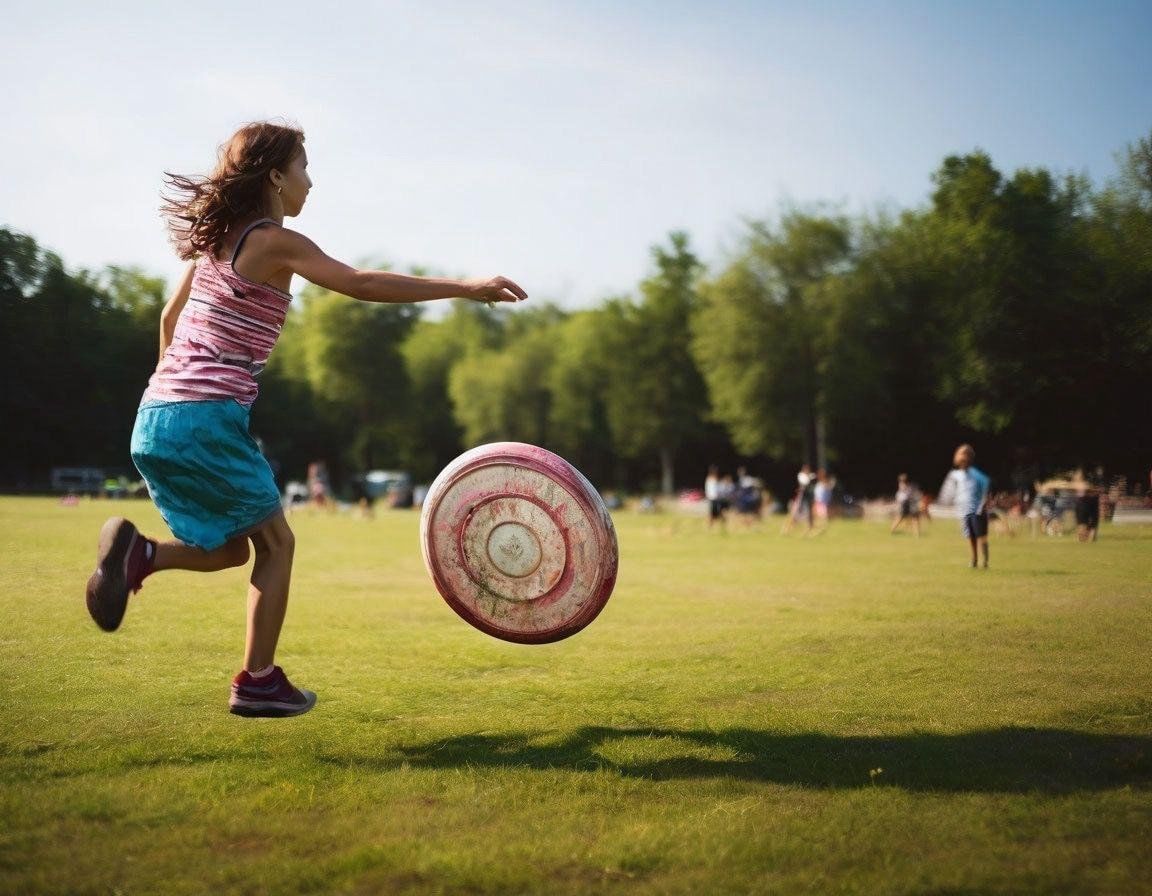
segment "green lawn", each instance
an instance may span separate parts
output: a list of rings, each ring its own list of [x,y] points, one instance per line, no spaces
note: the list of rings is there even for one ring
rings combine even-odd
[[[163,532],[151,504],[0,499],[0,693],[7,721],[0,729],[0,893],[549,893],[1152,893],[1152,598],[1152,528],[1106,526],[1096,545],[1068,539],[994,539],[991,571],[971,570],[954,522],[938,520],[923,539],[891,535],[879,524],[840,522],[821,538],[779,537],[777,525],[723,536],[686,517],[617,515],[622,564],[616,594],[592,626],[564,643],[530,647],[501,643],[467,627],[435,593],[421,563],[416,513],[387,511],[376,519],[300,514],[292,518],[298,541],[293,597],[278,659],[298,684],[319,692],[317,709],[295,720],[245,720],[226,713],[227,690],[242,651],[245,572],[158,574],[132,602],[120,632],[97,631],[82,605],[98,527],[110,510],[126,511],[149,531]]]

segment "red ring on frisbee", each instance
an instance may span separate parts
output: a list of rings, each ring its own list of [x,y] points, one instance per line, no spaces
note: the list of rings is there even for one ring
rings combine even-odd
[[[439,593],[453,610],[470,625],[494,637],[518,643],[550,643],[571,636],[589,624],[604,607],[615,585],[619,551],[612,521],[598,493],[578,470],[558,455],[537,446],[514,442],[499,442],[473,448],[449,464],[434,481],[424,501],[421,519],[421,547],[425,564]]]

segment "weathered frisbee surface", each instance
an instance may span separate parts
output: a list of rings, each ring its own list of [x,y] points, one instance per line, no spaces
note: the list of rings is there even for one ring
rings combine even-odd
[[[599,495],[573,465],[546,449],[522,443],[506,442],[482,445],[463,454],[444,469],[432,485],[424,501],[421,522],[421,545],[425,563],[440,594],[463,619],[482,631],[502,639],[522,643],[546,643],[566,638],[588,625],[606,604],[615,583],[618,557],[614,527]]]

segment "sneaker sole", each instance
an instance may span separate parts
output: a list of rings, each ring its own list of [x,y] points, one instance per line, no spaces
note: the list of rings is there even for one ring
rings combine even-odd
[[[99,538],[97,571],[88,580],[86,591],[86,600],[88,611],[98,626],[105,631],[115,631],[120,625],[126,610],[129,589],[124,572],[125,559],[138,531],[133,524],[122,518],[111,518],[102,527]]]
[[[317,697],[313,692],[300,689],[300,693],[305,696],[307,702],[303,704],[286,704],[268,701],[251,701],[235,703],[230,702],[229,711],[233,714],[245,717],[262,717],[275,718],[295,716],[306,713],[316,705]]]

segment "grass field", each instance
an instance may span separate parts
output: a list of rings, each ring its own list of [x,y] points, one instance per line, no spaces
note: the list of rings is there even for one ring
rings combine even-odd
[[[116,634],[98,632],[82,606],[98,527],[109,510],[127,511],[149,531],[163,532],[151,504],[90,502],[68,509],[48,500],[0,498],[0,700],[0,893],[471,893],[936,893],[1152,893],[1152,598],[1152,529],[1105,526],[1100,543],[1024,538],[993,540],[992,570],[970,570],[954,522],[936,522],[925,538],[893,537],[879,524],[841,522],[820,539],[780,538],[776,528],[709,535],[698,519],[620,514],[621,573],[614,598],[591,627],[568,641],[536,648],[500,643],[464,625],[434,593],[419,557],[416,513],[390,511],[371,522],[346,516],[294,515],[298,546],[292,601],[278,659],[297,683],[320,693],[316,711],[294,720],[243,720],[226,713],[227,689],[242,649],[245,574],[164,573],[149,580]]]

